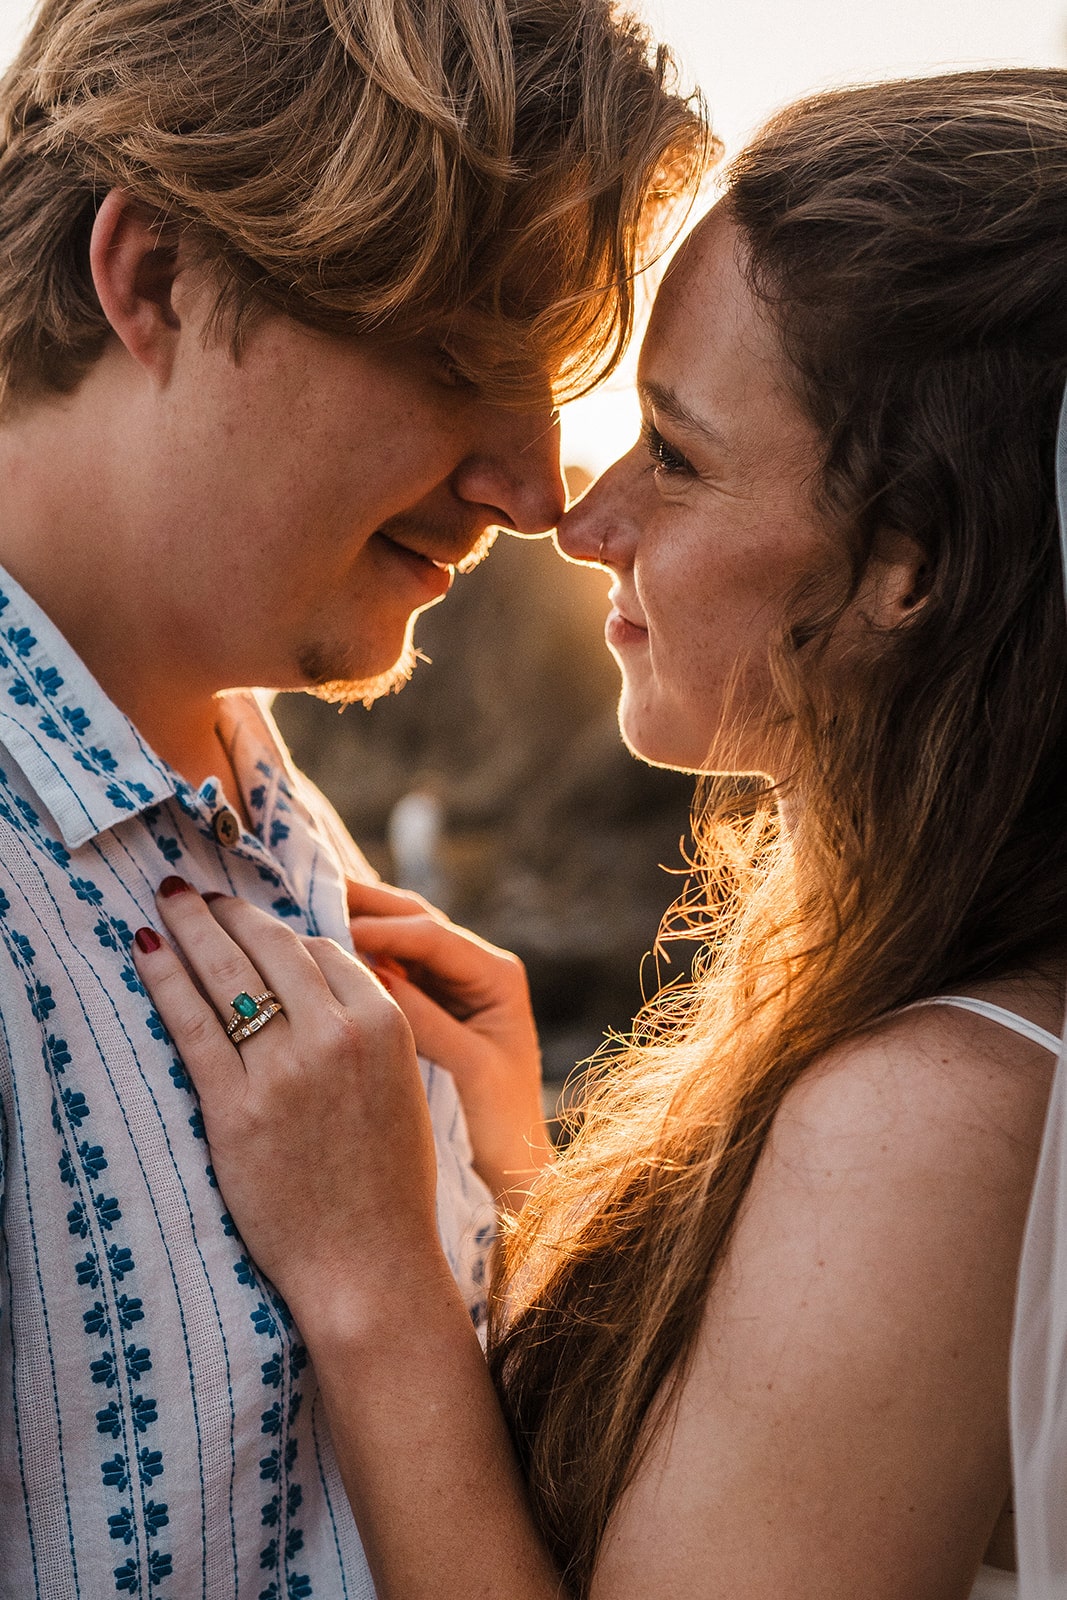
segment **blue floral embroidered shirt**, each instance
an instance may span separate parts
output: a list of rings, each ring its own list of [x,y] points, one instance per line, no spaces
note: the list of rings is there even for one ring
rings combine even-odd
[[[199,888],[242,894],[303,930],[348,942],[344,879],[369,870],[326,800],[291,766],[263,697],[247,691],[220,698],[220,731],[255,832],[240,827],[217,780],[194,790],[152,753],[35,603],[0,570],[0,1525],[0,1597],[100,1600],[111,1594],[153,1600],[365,1600],[373,1587],[335,1463],[315,1380],[286,1308],[246,1255],[214,1182],[196,1101],[185,1073],[128,957],[134,929],[157,922],[153,894],[162,877],[175,871]],[[448,1074],[423,1064],[439,1159],[438,1214],[445,1250],[477,1320],[492,1217],[488,1194],[473,1173],[461,1110]]]

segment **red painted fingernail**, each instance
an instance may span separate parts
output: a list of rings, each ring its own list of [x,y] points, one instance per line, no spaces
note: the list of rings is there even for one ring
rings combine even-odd
[[[230,898],[224,892],[218,891],[208,891],[203,893],[202,897],[204,901],[209,903],[224,898]]]
[[[138,930],[135,934],[135,940],[138,947],[142,952],[149,953],[156,951],[161,947],[161,939],[153,929],[145,927]]]
[[[190,885],[182,878],[178,876],[166,876],[159,885],[159,894],[163,897],[170,897],[190,889]]]

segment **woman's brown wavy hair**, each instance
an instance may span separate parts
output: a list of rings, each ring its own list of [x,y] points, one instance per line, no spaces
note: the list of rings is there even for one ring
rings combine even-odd
[[[331,333],[444,340],[461,371],[503,396],[521,394],[532,370],[558,376],[561,395],[586,388],[617,361],[632,327],[634,269],[651,250],[671,202],[691,197],[714,146],[697,99],[678,96],[670,54],[607,0],[162,0],[44,0],[24,46],[0,88],[0,401],[73,388],[97,356],[108,332],[88,271],[88,240],[99,201],[113,185],[127,189],[175,236],[179,230],[220,274],[219,323],[236,343],[253,315],[267,307]]]
[[[586,1595],[610,1512],[669,1408],[651,1402],[675,1394],[740,1207],[782,1096],[817,1057],[906,1003],[1033,966],[1067,944],[1067,638],[1054,489],[1055,427],[1067,369],[1067,72],[1011,70],[890,83],[826,94],[782,112],[733,163],[724,202],[739,228],[750,283],[780,335],[799,401],[824,441],[815,497],[851,561],[846,593],[796,595],[773,665],[792,750],[790,835],[779,830],[774,790],[718,804],[711,784],[697,822],[698,867],[676,919],[705,937],[692,985],[665,991],[638,1020],[633,1039],[599,1076],[574,1145],[525,1206],[505,1243],[492,1306],[491,1357],[541,1527],[575,1594]],[[925,552],[924,598],[905,624],[877,634],[848,666],[826,646],[858,585],[880,529],[906,532]]]

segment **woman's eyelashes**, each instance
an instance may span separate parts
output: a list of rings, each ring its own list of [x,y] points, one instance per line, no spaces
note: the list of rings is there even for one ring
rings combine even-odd
[[[642,426],[641,434],[642,440],[652,460],[654,470],[659,474],[673,476],[695,476],[695,469],[685,456],[665,439],[652,423],[645,421]]]

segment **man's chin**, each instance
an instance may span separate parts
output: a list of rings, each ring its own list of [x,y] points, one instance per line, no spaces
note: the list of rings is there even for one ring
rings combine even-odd
[[[398,692],[411,677],[420,655],[409,638],[399,659],[388,669],[375,677],[361,678],[334,675],[336,668],[332,670],[316,658],[308,657],[301,665],[306,684],[306,692],[329,703],[345,706],[360,701],[366,708],[385,695]]]

